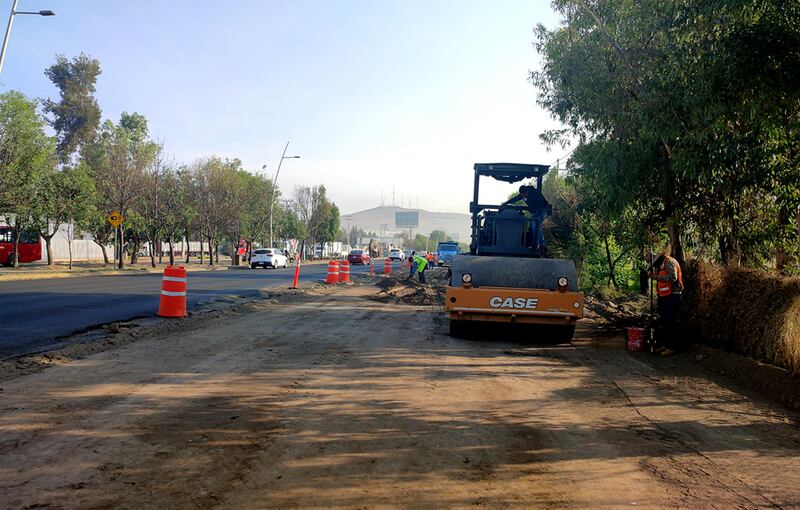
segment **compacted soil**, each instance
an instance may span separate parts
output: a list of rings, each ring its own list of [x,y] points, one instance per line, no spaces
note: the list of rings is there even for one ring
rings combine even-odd
[[[706,373],[693,364],[629,354],[618,343],[597,337],[592,324],[581,325],[573,345],[537,346],[512,338],[452,339],[447,334],[447,320],[437,305],[408,305],[373,300],[381,287],[358,285],[249,305],[192,328],[156,332],[116,348],[0,382],[0,508],[472,508],[800,508],[800,433],[797,416]]]

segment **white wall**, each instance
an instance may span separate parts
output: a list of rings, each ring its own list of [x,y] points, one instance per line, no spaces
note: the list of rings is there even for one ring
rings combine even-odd
[[[91,234],[75,233],[75,239],[72,243],[72,247],[73,261],[103,261],[102,251],[99,245],[94,242]],[[59,230],[53,237],[51,241],[51,245],[54,261],[64,261],[69,260],[69,244],[67,240],[67,236],[69,227],[66,225],[62,225]],[[42,260],[47,262],[47,257],[45,240],[41,238]],[[114,257],[114,250],[112,245],[107,245],[107,252],[110,259]]]

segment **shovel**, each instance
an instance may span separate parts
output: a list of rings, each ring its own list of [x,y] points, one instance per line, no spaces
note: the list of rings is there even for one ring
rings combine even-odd
[[[655,328],[654,293],[655,281],[649,278],[650,316],[649,314],[648,328],[650,351],[652,354],[655,350]],[[650,258],[648,270],[648,279],[650,274],[654,269],[654,258],[653,247],[651,244],[650,251]]]

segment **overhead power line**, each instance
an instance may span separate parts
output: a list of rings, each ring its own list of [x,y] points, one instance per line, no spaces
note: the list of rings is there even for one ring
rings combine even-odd
[[[562,160],[564,160],[567,158],[578,148],[579,144],[578,144],[569,151],[551,163],[550,166],[553,166],[557,164]]]

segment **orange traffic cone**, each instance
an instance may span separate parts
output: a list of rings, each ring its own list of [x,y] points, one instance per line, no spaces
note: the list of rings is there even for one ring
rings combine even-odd
[[[339,282],[339,265],[337,261],[331,260],[328,265],[328,271],[326,280],[326,284],[335,284]]]
[[[339,283],[345,283],[350,282],[350,265],[349,261],[345,260],[339,264]]]
[[[392,262],[390,258],[386,258],[384,264],[383,274],[391,274],[392,270]]]
[[[181,266],[176,267],[168,266],[164,270],[159,309],[157,315],[163,317],[187,317],[186,296],[186,290],[187,274],[185,268]]]

